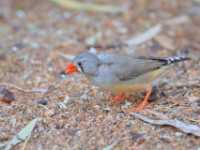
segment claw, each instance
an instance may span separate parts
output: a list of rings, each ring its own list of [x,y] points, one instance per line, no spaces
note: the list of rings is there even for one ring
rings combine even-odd
[[[149,109],[147,108],[151,109],[152,107],[148,105],[144,106],[141,106],[137,108],[133,108],[129,110],[126,111],[128,112],[137,112],[143,109]]]
[[[144,100],[140,107],[136,108],[133,108],[129,110],[126,111],[129,112],[137,112],[143,109],[148,108],[153,108],[150,106],[146,105],[147,102],[150,95],[152,91],[153,90],[149,90],[146,95]]]
[[[125,100],[125,99],[130,97],[126,96],[124,95],[126,94],[122,93],[117,96],[114,96],[110,95],[110,97],[113,101],[114,102],[119,102]]]

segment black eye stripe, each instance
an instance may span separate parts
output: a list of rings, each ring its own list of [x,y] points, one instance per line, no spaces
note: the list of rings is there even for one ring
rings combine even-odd
[[[84,70],[82,66],[80,66],[80,67],[82,71],[83,73],[84,71]]]

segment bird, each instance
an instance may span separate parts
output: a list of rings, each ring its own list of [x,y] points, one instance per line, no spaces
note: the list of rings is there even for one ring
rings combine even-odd
[[[66,69],[65,74],[69,74],[71,73],[78,72],[84,75],[92,85],[96,86],[103,90],[120,94],[117,96],[111,96],[114,103],[126,98],[125,93],[129,93],[136,92],[143,90],[148,91],[142,103],[139,107],[128,110],[126,111],[130,112],[137,112],[141,110],[146,108],[150,108],[150,106],[146,105],[149,97],[152,91],[152,87],[155,80],[167,70],[171,65],[171,64],[192,59],[188,57],[180,57],[176,56],[172,57],[166,57],[144,56],[135,56],[123,54],[108,53],[104,54],[95,55],[89,52],[85,52],[77,55],[73,59],[68,65]]]

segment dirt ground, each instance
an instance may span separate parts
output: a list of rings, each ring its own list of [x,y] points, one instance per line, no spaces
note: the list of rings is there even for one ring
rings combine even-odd
[[[124,102],[114,103],[109,98],[109,92],[102,91],[92,85],[80,74],[63,75],[62,74],[70,60],[60,54],[76,55],[82,52],[90,51],[96,54],[112,52],[134,55],[173,56],[187,56],[192,58],[193,60],[173,65],[167,72],[160,77],[160,81],[156,85],[156,90],[151,96],[149,103],[152,107],[152,110],[165,115],[171,119],[182,121],[186,124],[192,124],[200,126],[200,32],[200,0],[194,0],[189,1],[159,0],[127,0],[123,1],[117,0],[87,0],[86,3],[95,3],[123,7],[129,10],[121,13],[111,13],[77,10],[62,7],[48,0],[31,0],[27,1],[19,0],[14,1],[0,0],[0,90],[10,90],[9,96],[2,91],[0,95],[0,149],[4,149],[11,139],[32,120],[37,117],[37,123],[25,147],[28,150],[62,150],[66,149],[89,150],[111,149],[122,150],[145,150],[149,149],[162,150],[200,150],[200,138],[192,134],[187,134],[174,127],[163,125],[159,126],[145,122],[125,111],[130,108],[139,106],[144,97],[145,91],[129,94],[130,98]],[[140,44],[130,45],[122,45],[123,42],[139,35],[156,25],[164,24],[158,34]],[[158,118],[144,110],[139,113],[150,118]],[[17,150],[24,145],[24,140],[20,144],[13,146],[12,150]],[[46,94],[41,89],[49,90]],[[24,90],[33,90],[30,93]],[[35,88],[41,90],[34,92]]]

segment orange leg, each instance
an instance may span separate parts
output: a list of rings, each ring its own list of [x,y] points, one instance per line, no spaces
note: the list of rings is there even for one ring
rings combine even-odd
[[[146,106],[146,104],[150,95],[152,91],[153,90],[149,90],[146,95],[145,98],[140,106],[141,107],[135,108],[131,108],[133,109],[128,110],[128,112],[136,112],[146,108],[151,108],[151,106]]]
[[[124,95],[126,94],[122,93],[117,96],[114,96],[110,95],[110,98],[112,98],[113,102],[117,102],[122,101],[127,98],[129,97]]]

